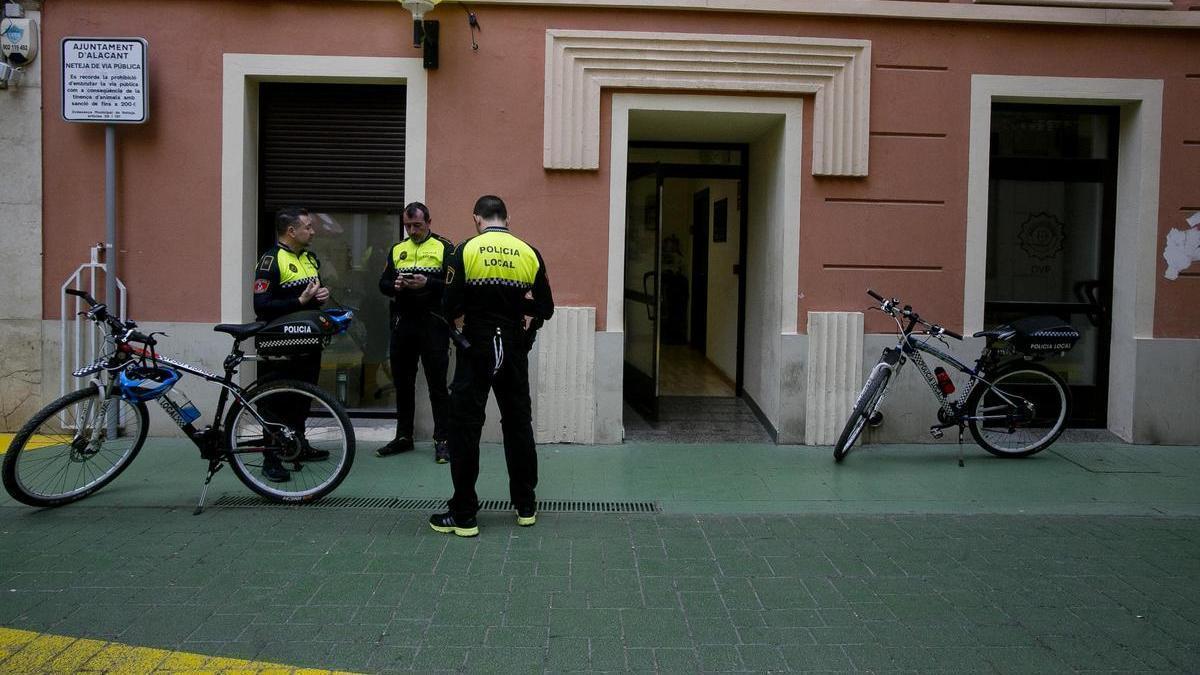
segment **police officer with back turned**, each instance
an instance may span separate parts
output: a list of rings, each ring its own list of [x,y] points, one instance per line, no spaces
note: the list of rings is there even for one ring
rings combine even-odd
[[[277,212],[275,223],[277,243],[263,254],[256,268],[253,294],[256,317],[259,321],[270,321],[291,313],[307,309],[317,309],[329,299],[329,290],[321,285],[319,274],[320,263],[315,254],[307,249],[316,234],[308,210],[301,208],[285,208]],[[319,379],[321,354],[317,352],[278,360],[263,359],[258,362],[259,383],[287,377],[315,384]],[[268,452],[264,454],[263,475],[272,482],[287,482],[291,475],[277,456]],[[302,430],[305,425],[307,399],[301,395],[295,406],[284,406],[293,409],[277,411],[280,417],[290,416],[289,425]],[[329,459],[328,451],[312,448],[302,437],[303,449],[300,460],[318,461]]]
[[[452,322],[463,316],[463,334],[470,346],[456,351],[456,369],[451,391],[450,459],[454,491],[446,512],[430,516],[430,526],[434,531],[468,537],[478,535],[476,516],[479,506],[475,486],[479,471],[479,444],[489,391],[494,391],[500,412],[511,499],[520,527],[536,523],[537,458],[532,427],[527,357],[537,328],[552,315],[554,307],[545,263],[537,250],[509,232],[506,204],[494,195],[479,197],[472,212],[478,235],[463,242],[454,250],[447,273],[447,289],[443,302],[444,316]]]

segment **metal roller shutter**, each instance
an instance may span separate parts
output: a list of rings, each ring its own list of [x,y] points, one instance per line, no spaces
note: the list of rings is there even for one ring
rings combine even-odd
[[[404,207],[405,120],[406,88],[401,85],[318,84],[304,83],[262,83],[260,87],[260,204],[264,215],[284,206],[303,206],[315,211],[398,212]]]

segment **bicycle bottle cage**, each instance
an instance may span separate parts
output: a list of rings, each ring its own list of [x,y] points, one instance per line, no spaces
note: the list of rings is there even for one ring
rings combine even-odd
[[[1081,337],[1081,333],[1071,325],[1054,316],[1038,315],[1019,319],[995,329],[996,338],[1010,342],[1015,350],[1025,355],[1037,358],[1045,358],[1062,354],[1072,349]]]
[[[179,371],[164,367],[136,366],[123,369],[118,377],[118,385],[123,399],[137,402],[147,402],[159,398],[174,386],[181,376]]]
[[[270,322],[254,336],[256,352],[261,356],[274,357],[286,357],[320,352],[328,345],[334,335],[343,331],[350,319],[340,314],[333,317],[320,310],[305,310],[282,316]]]

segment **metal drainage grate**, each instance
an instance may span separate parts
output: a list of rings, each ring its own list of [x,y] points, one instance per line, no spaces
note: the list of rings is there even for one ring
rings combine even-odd
[[[327,497],[316,502],[303,504],[294,504],[269,501],[257,496],[238,496],[224,495],[214,503],[213,507],[242,508],[284,507],[381,509],[411,511],[437,510],[445,508],[445,500],[433,499],[405,499],[390,497]],[[545,500],[536,502],[539,513],[660,513],[662,507],[656,502],[586,501]],[[481,504],[481,511],[506,512],[513,508],[510,502],[501,500],[483,500]]]

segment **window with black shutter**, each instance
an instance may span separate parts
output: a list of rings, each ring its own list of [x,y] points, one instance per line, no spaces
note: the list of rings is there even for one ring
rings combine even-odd
[[[358,413],[394,414],[394,395],[387,369],[388,311],[386,298],[377,291],[378,279],[392,245],[402,235],[400,215],[405,203],[406,88],[401,85],[323,84],[317,83],[261,83],[259,99],[259,251],[275,243],[274,217],[278,208],[303,206],[311,212],[316,234],[310,248],[321,260],[321,282],[331,290],[332,304],[356,308],[355,326],[349,334],[341,336],[324,352],[321,385]]]

